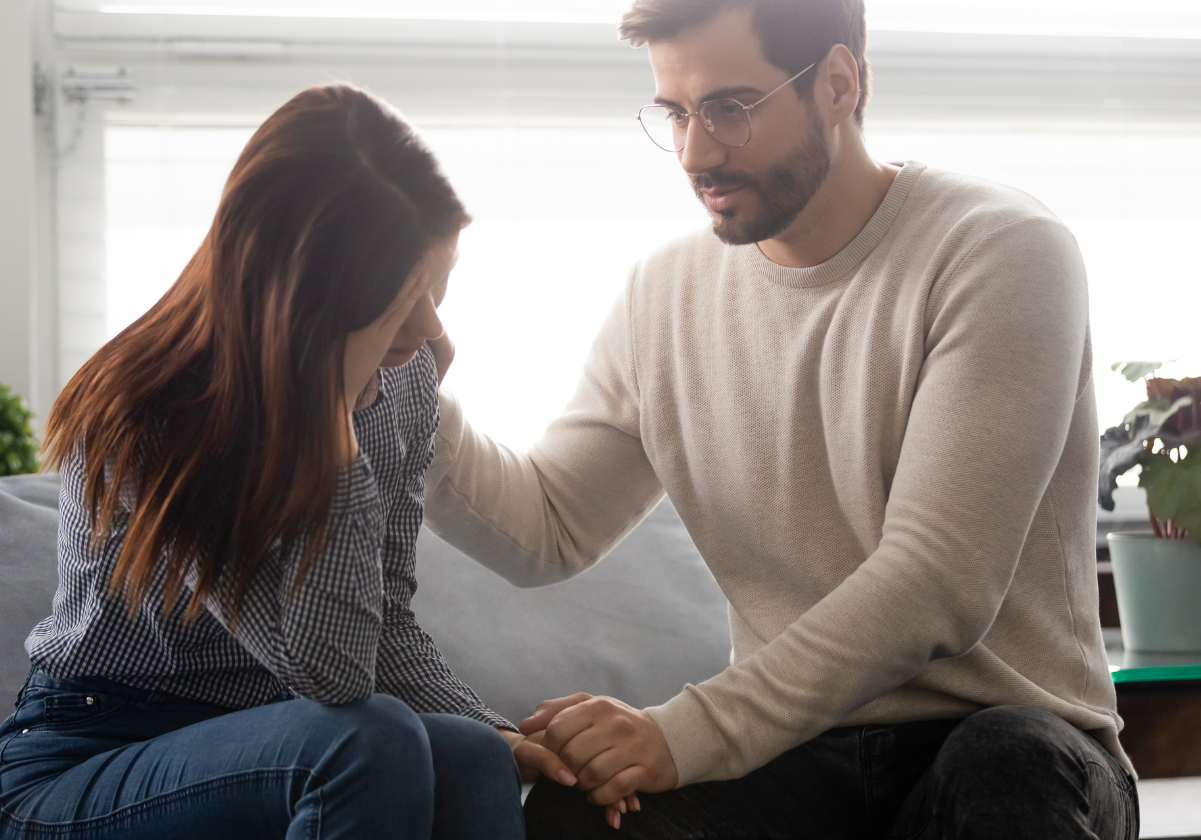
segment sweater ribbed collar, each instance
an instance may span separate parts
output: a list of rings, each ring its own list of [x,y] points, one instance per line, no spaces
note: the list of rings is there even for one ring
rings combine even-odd
[[[857,269],[884,238],[896,220],[916,180],[926,165],[907,160],[903,165],[882,201],[866,225],[853,240],[829,260],[816,266],[801,268],[782,266],[771,261],[762,254],[757,245],[732,246],[742,253],[754,275],[774,284],[796,288],[819,287],[842,279]]]

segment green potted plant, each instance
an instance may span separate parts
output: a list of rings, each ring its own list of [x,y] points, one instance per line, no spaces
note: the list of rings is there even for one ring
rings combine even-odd
[[[1114,364],[1132,383],[1146,377],[1147,399],[1130,411],[1119,425],[1106,430],[1101,439],[1099,502],[1103,509],[1112,510],[1117,477],[1137,465],[1142,467],[1138,485],[1145,489],[1152,531],[1144,533],[1114,533],[1107,535],[1124,641],[1127,650],[1151,652],[1201,652],[1201,376],[1177,380],[1151,377],[1162,363],[1131,362]]]
[[[29,421],[34,417],[20,397],[12,393],[5,385],[0,384],[0,476],[34,473],[38,468],[37,455],[38,445]]]

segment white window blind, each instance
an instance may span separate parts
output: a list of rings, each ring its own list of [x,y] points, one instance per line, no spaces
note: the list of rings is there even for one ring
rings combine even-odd
[[[520,447],[532,442],[571,396],[587,349],[634,261],[664,241],[706,222],[672,155],[657,152],[634,126],[428,127],[424,132],[477,220],[461,237],[461,255],[442,314],[460,350],[448,381],[476,425],[502,442]],[[1010,184],[1038,197],[1067,222],[1079,241],[1089,272],[1099,414],[1102,426],[1116,423],[1139,397],[1139,390],[1108,370],[1112,361],[1138,359],[1176,360],[1167,373],[1201,374],[1201,345],[1195,332],[1195,313],[1201,306],[1201,269],[1192,251],[1201,231],[1201,213],[1188,198],[1201,192],[1201,161],[1192,155],[1200,135],[1184,132],[1016,132],[948,124],[922,127],[868,126],[873,153],[886,160],[912,159]],[[251,128],[110,127],[107,134],[109,335],[114,334],[145,310],[173,281],[206,232],[224,180]]]

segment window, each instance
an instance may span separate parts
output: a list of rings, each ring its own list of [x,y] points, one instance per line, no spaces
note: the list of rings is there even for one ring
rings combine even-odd
[[[534,440],[570,397],[591,340],[635,261],[664,241],[706,222],[672,157],[650,147],[634,125],[593,127],[534,126],[434,127],[424,132],[476,218],[461,240],[461,255],[442,314],[460,352],[448,381],[477,427],[509,445],[524,446]],[[1039,198],[1069,224],[1081,247],[1089,272],[1099,414],[1102,425],[1113,425],[1138,398],[1138,389],[1107,369],[1111,362],[1134,359],[1177,360],[1169,372],[1201,371],[1201,351],[1192,322],[1201,304],[1201,266],[1192,254],[1201,214],[1188,198],[1201,192],[1201,161],[1189,152],[1200,138],[1192,133],[1013,132],[949,125],[910,129],[868,126],[871,151],[885,160],[910,159],[1011,184]],[[208,228],[226,175],[252,128],[110,126],[107,131],[108,277],[108,334],[113,335],[148,308],[177,276]]]
[[[332,77],[366,84],[400,106],[424,132],[474,215],[442,314],[460,350],[448,381],[478,428],[518,448],[532,442],[568,400],[593,337],[634,261],[657,245],[707,221],[671,155],[653,149],[632,118],[654,89],[644,56],[614,45],[612,25],[624,2],[530,0],[387,3],[353,0],[335,10],[318,0],[266,0],[234,9],[234,4],[61,0],[58,34],[81,44],[140,44],[142,51],[121,53],[142,90],[135,114],[113,108],[106,131],[108,335],[136,317],[172,282],[208,227],[225,175],[256,122],[301,86]],[[1089,270],[1098,409],[1102,427],[1116,423],[1140,391],[1108,370],[1114,360],[1177,359],[1168,375],[1201,372],[1201,348],[1189,319],[1201,303],[1201,276],[1189,250],[1201,220],[1190,199],[1201,190],[1201,97],[1187,84],[1183,61],[1201,59],[1201,8],[1191,0],[973,0],[867,0],[877,90],[868,111],[867,142],[877,158],[914,160],[1014,185],[1046,203],[1075,233]]]
[[[660,244],[705,222],[705,215],[671,156],[651,147],[631,117],[626,125],[427,126],[422,130],[475,219],[460,240],[460,257],[441,312],[459,352],[446,384],[457,394],[474,425],[506,444],[525,447],[569,400],[592,340],[637,259]],[[178,275],[208,230],[224,181],[252,128],[112,125],[106,135],[108,238],[107,260],[108,336],[115,335],[154,303]]]

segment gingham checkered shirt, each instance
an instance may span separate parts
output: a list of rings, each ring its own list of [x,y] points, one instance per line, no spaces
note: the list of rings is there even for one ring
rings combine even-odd
[[[331,705],[381,692],[395,695],[417,711],[453,713],[509,729],[511,724],[485,706],[473,691],[455,676],[429,637],[417,625],[410,604],[415,588],[415,546],[423,515],[425,471],[431,459],[438,420],[437,374],[429,348],[403,367],[380,370],[378,395],[372,404],[353,413],[361,455],[340,471],[323,548],[300,587],[293,586],[303,544],[272,552],[251,583],[232,634],[222,613],[220,594],[212,596],[198,620],[183,622],[183,600],[162,618],[163,574],[132,618],[123,599],[110,593],[107,585],[123,543],[129,515],[120,516],[108,538],[96,546],[83,498],[83,457],[73,457],[63,466],[58,543],[59,584],[51,615],[35,627],[25,644],[33,664],[59,677],[101,676],[129,685],[235,709],[261,705],[287,691]]]

